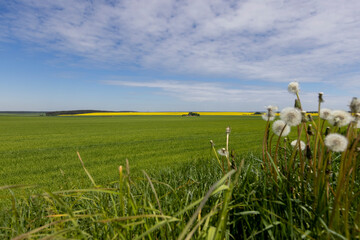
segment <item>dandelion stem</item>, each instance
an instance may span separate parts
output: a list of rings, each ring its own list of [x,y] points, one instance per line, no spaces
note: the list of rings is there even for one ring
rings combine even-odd
[[[212,147],[212,148],[214,152],[216,158],[218,162],[220,167],[221,167],[223,174],[225,174],[225,171],[223,166],[220,161],[219,156],[218,158],[217,152],[213,144]]]
[[[276,144],[275,152],[274,157],[274,162],[276,168],[277,166],[277,160],[279,145],[281,137],[283,133],[283,132],[287,126],[287,124],[285,124],[281,131]],[[276,175],[276,169],[275,171],[275,177]]]
[[[267,154],[265,154],[268,152],[268,136],[270,123],[268,118],[268,120],[266,124],[265,131],[263,139],[263,143],[262,150],[263,161],[264,167],[267,166],[269,167],[269,171],[270,169],[270,164],[268,160],[267,161],[268,157]],[[266,150],[266,153],[265,152]]]

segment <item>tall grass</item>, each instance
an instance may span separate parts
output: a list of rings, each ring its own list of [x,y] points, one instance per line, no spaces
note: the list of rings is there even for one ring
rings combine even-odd
[[[239,155],[232,149],[230,127],[226,128],[223,145],[209,141],[214,157],[209,159],[205,158],[182,164],[175,168],[165,168],[158,172],[154,171],[133,174],[129,164],[119,167],[117,180],[104,186],[98,185],[96,180],[86,168],[86,160],[77,155],[89,180],[90,187],[85,189],[71,189],[53,192],[45,190],[42,194],[13,194],[0,213],[1,224],[0,237],[4,238],[25,239],[33,238],[48,239],[70,238],[75,239],[320,239],[360,239],[360,221],[359,140],[357,108],[348,115],[350,121],[345,125],[334,110],[329,116],[315,119],[310,118],[302,111],[299,94],[296,90],[296,109],[283,110],[280,116],[284,121],[281,129],[274,128],[272,106],[266,115],[263,152],[256,155]],[[14,188],[22,188],[26,186],[3,186],[1,190],[12,192]],[[297,134],[285,137],[289,132],[289,124]],[[319,113],[321,110],[322,94],[319,94]],[[331,136],[343,136],[331,142]],[[289,114],[297,119],[288,118],[283,114]]]

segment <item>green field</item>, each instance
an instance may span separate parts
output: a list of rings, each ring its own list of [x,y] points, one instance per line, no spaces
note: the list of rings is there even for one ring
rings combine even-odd
[[[359,171],[360,167],[356,147],[360,147],[360,136],[356,126],[328,128],[335,133],[326,134],[324,128],[315,134],[305,121],[294,128],[286,140],[273,134],[270,126],[276,126],[275,122],[265,122],[259,117],[222,117],[218,116],[200,117],[156,116],[126,117],[48,117],[24,115],[0,116],[0,150],[1,154],[0,189],[0,239],[7,239],[120,239],[322,239],[357,239],[360,235]],[[235,149],[235,157],[215,157],[214,151],[225,146],[225,126],[231,126],[230,149]],[[326,142],[333,137],[341,138],[353,143],[339,152]],[[308,143],[306,149],[291,146],[293,139],[302,139]],[[79,152],[92,177],[87,176],[75,152]],[[269,133],[268,141],[264,141],[264,155],[261,154],[264,130]],[[119,172],[118,165],[124,165],[127,158],[130,163],[130,174],[125,166]],[[211,149],[209,140],[213,140],[216,146]],[[320,125],[312,121],[313,126]],[[347,138],[341,135],[347,133]]]
[[[136,172],[142,169],[151,172],[166,167],[175,168],[183,163],[199,159],[209,159],[214,157],[210,150],[209,140],[214,140],[217,149],[225,146],[225,128],[228,124],[232,128],[230,149],[235,149],[238,155],[245,154],[249,152],[259,152],[265,123],[260,117],[222,117],[216,116],[187,118],[174,116],[108,117],[58,117],[24,116],[0,116],[0,154],[1,158],[0,177],[0,186],[18,184],[34,184],[56,189],[61,185],[68,184],[75,186],[89,185],[89,181],[75,153],[79,151],[86,166],[93,176],[97,183],[104,184],[114,180],[118,175],[118,166],[124,164],[126,158],[130,161],[131,171]]]

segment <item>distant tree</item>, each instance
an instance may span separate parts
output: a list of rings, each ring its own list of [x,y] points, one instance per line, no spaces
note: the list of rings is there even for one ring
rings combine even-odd
[[[188,116],[200,116],[200,114],[195,112],[190,112],[189,111]]]

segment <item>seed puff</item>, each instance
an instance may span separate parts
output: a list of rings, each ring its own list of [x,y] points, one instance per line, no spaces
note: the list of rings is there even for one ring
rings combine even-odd
[[[302,116],[300,111],[296,108],[286,107],[288,108],[285,108],[281,111],[280,116],[281,120],[282,120],[287,124],[290,126],[296,126],[300,124],[302,119]]]
[[[275,135],[280,136],[280,133],[281,134],[281,136],[286,136],[290,133],[290,128],[285,122],[281,120],[278,120],[274,122],[272,127],[273,129],[274,134],[277,134]],[[281,133],[281,131],[282,133],[282,135]]]
[[[343,136],[337,133],[333,133],[328,135],[325,137],[325,144],[331,151],[336,152],[342,152],[346,150],[348,144],[348,140]]]
[[[306,146],[306,145],[303,141],[300,140],[300,146],[302,152],[305,148]],[[298,150],[297,145],[297,140],[295,140],[291,142],[291,146],[294,147],[296,147]]]
[[[329,117],[328,118],[329,123],[333,125],[333,126],[337,126],[340,127],[348,125],[352,120],[352,116],[347,112],[342,110],[335,110],[331,112]]]
[[[324,108],[320,110],[320,118],[325,120],[329,120],[328,119],[331,113],[331,110],[327,108]]]
[[[299,91],[299,83],[295,81],[294,82],[290,82],[288,85],[288,90],[290,93],[297,94]]]

